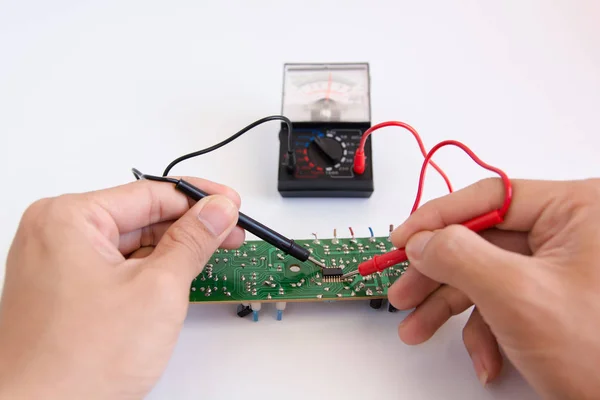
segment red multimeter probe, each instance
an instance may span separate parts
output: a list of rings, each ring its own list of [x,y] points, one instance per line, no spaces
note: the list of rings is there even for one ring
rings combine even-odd
[[[503,171],[484,162],[476,156],[472,150],[462,143],[454,140],[448,140],[440,142],[427,153],[417,131],[408,124],[397,121],[388,121],[373,126],[364,133],[359,147],[356,153],[353,167],[356,174],[362,174],[365,170],[365,160],[364,147],[367,137],[374,131],[384,127],[395,126],[404,128],[411,132],[417,141],[425,159],[421,169],[417,194],[411,214],[418,208],[422,193],[426,168],[430,164],[438,171],[446,183],[450,192],[453,190],[448,178],[445,174],[431,159],[435,152],[445,146],[454,146],[463,150],[480,166],[499,175],[504,185],[505,195],[503,204],[500,208],[476,217],[461,224],[474,231],[479,232],[491,228],[503,222],[512,200],[512,187],[509,178]],[[344,274],[344,278],[351,277],[358,274],[364,276],[383,271],[388,268],[408,260],[405,249],[401,248],[384,254],[375,256],[371,259],[360,264],[357,270]]]

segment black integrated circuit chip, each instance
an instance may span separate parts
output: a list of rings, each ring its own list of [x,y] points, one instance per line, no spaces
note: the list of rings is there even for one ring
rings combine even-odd
[[[342,268],[333,267],[331,268],[324,268],[323,271],[323,276],[324,278],[331,277],[339,277],[343,275],[343,271]]]

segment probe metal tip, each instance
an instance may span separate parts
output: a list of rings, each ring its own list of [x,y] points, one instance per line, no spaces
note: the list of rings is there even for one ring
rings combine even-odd
[[[341,276],[343,277],[340,278],[345,279],[351,277],[352,277],[359,274],[359,272],[358,270],[354,270],[354,271],[349,272]]]
[[[318,260],[311,256],[307,259],[316,265],[323,269],[326,268],[325,264],[324,264]]]

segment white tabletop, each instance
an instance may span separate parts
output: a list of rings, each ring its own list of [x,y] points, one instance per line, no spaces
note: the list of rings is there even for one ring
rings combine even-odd
[[[549,2],[543,0],[490,2],[345,1],[55,1],[11,1],[0,4],[0,161],[3,183],[0,212],[0,257],[5,258],[22,211],[35,199],[62,193],[97,189],[132,181],[132,166],[157,175],[176,156],[214,143],[260,117],[280,112],[282,72],[284,62],[367,61],[371,65],[373,123],[395,118],[410,123],[420,131],[427,147],[448,138],[464,141],[485,160],[504,169],[513,178],[576,179],[598,175],[600,87],[600,8],[594,0]],[[149,397],[153,399],[455,399],[530,399],[536,396],[509,365],[499,383],[484,389],[479,385],[460,337],[467,313],[451,320],[426,344],[410,347],[398,341],[395,327],[405,314],[371,310],[366,302],[288,305],[282,322],[274,321],[274,307],[264,307],[259,323],[237,317],[231,305],[193,305],[166,374]],[[410,134],[395,128],[374,135],[375,193],[369,200],[282,199],[276,190],[277,125],[273,122],[209,156],[177,166],[174,173],[196,175],[229,184],[242,194],[244,212],[289,236],[304,239],[314,231],[325,237],[351,226],[362,236],[371,225],[378,235],[386,235],[388,225],[405,220],[414,198],[421,157]],[[459,188],[487,175],[459,151],[448,149],[435,158]],[[440,178],[430,172],[425,194],[428,199],[445,193]]]

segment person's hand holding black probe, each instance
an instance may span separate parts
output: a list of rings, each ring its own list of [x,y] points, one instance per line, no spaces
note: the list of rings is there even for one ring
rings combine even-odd
[[[192,204],[171,185],[143,180],[110,189],[89,193],[68,195],[38,201],[25,212],[8,256],[5,285],[0,306],[0,399],[141,399],[148,393],[163,372],[172,353],[188,309],[190,284],[201,271],[209,258],[219,246],[231,248],[239,247],[244,239],[244,232],[236,226],[240,198],[233,190],[201,179],[185,178],[191,183],[211,193],[220,193]]]

